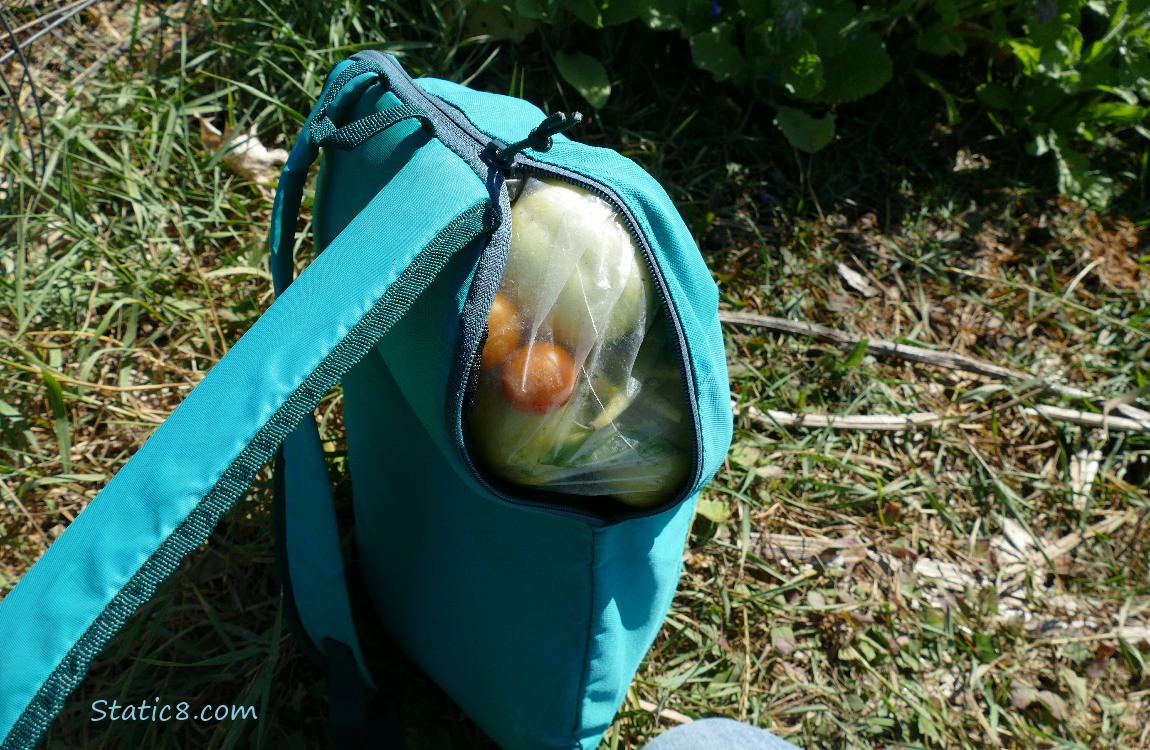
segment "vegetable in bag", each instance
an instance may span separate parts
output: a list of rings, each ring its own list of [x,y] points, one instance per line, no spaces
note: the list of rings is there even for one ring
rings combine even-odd
[[[673,498],[687,480],[690,469],[690,428],[679,368],[672,350],[667,320],[655,294],[651,276],[636,244],[610,204],[591,192],[558,181],[529,178],[512,209],[512,241],[502,281],[488,317],[488,330],[470,423],[473,450],[490,473],[513,484],[575,495],[608,495],[634,507],[651,507]]]

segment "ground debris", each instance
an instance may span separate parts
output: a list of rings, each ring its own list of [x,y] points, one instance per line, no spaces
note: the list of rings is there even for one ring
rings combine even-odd
[[[845,568],[850,568],[867,558],[867,547],[856,537],[844,537],[836,539],[824,538],[814,538],[796,535],[775,534],[752,532],[750,536],[750,550],[765,560],[771,561],[785,559],[797,564],[820,563]]]
[[[205,147],[212,150],[228,149],[222,158],[225,165],[239,176],[261,185],[271,183],[278,179],[281,167],[288,159],[288,152],[282,148],[267,149],[256,135],[254,127],[247,135],[233,131],[225,134],[204,117],[195,115],[200,127],[201,140]]]

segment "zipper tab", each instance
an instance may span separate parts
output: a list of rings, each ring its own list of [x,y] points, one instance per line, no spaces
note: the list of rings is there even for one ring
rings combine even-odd
[[[529,147],[540,153],[550,150],[553,144],[552,136],[563,132],[578,124],[582,121],[582,115],[578,112],[571,113],[557,112],[547,117],[541,124],[531,131],[525,139],[510,145],[504,145],[496,141],[488,145],[494,159],[500,166],[506,169],[511,167],[515,156],[520,152]]]

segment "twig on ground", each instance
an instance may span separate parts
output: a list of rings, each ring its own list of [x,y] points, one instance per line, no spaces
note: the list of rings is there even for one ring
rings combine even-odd
[[[768,410],[764,412],[754,407],[748,407],[745,412],[756,422],[784,427],[813,428],[823,428],[828,427],[838,429],[876,431],[898,431],[927,426],[941,426],[946,420],[932,412],[920,412],[902,415],[845,415],[798,414],[777,410]]]
[[[1022,408],[1022,413],[1031,416],[1035,416],[1115,431],[1137,432],[1150,435],[1150,420],[1131,419],[1120,417],[1085,412],[1053,406],[1037,405],[1038,406]]]
[[[1045,379],[968,356],[919,348],[844,332],[817,324],[755,314],[720,310],[719,317],[722,323],[753,326],[784,333],[808,336],[817,340],[843,346],[853,346],[867,338],[867,353],[875,356],[890,357],[955,369],[997,379],[1035,381],[1044,389],[1068,398],[1082,399],[1105,404],[1106,400],[1085,390],[1052,382]],[[1119,403],[1113,405],[1114,410],[1133,420],[1150,423],[1150,413],[1128,404]]]
[[[918,428],[942,426],[975,421],[985,414],[978,414],[966,418],[944,417],[932,412],[917,412],[901,415],[844,415],[798,414],[780,410],[769,410],[765,412],[752,406],[746,406],[743,411],[750,418],[759,424],[787,428],[830,428],[844,430],[877,431],[903,431]],[[1039,405],[1022,409],[1022,413],[1055,421],[1063,421],[1117,431],[1138,432],[1150,435],[1150,421],[1145,421],[1083,412],[1057,407]],[[732,401],[732,411],[738,415],[739,408],[736,402]]]
[[[658,705],[647,700],[639,699],[638,704],[641,709],[655,714],[656,719],[663,718],[681,724],[691,723],[693,719],[683,714],[673,710],[664,708],[660,710]]]

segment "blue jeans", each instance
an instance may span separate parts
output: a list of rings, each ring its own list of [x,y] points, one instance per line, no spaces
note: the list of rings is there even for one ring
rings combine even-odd
[[[777,737],[761,729],[727,718],[707,718],[678,726],[658,736],[644,747],[643,750],[800,750],[796,746]]]

